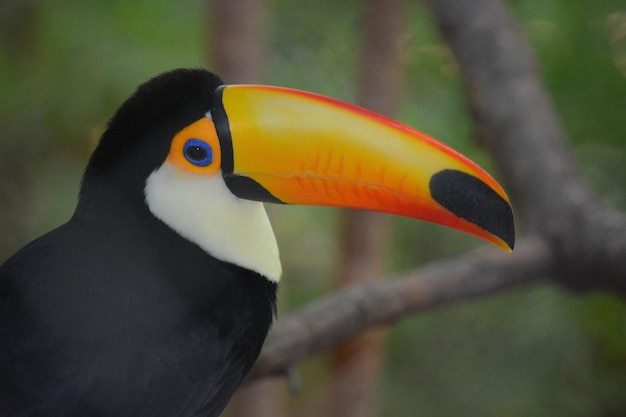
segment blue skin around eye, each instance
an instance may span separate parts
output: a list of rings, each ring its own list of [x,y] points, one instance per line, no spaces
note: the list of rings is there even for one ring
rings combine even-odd
[[[211,146],[205,142],[199,139],[189,139],[184,145],[183,151],[186,159],[191,163],[197,166],[207,166],[211,164],[213,160],[213,154]],[[193,152],[197,152],[200,150],[199,155],[194,155]]]

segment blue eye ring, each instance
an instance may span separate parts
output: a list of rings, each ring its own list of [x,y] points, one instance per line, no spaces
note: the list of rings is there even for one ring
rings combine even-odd
[[[213,161],[213,152],[211,146],[205,142],[199,139],[190,139],[186,141],[183,147],[183,152],[185,157],[188,161],[194,165],[198,166],[203,167],[209,166]]]

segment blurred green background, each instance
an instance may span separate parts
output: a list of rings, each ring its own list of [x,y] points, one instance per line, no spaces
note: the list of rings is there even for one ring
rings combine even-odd
[[[78,1],[3,0],[0,4],[0,262],[35,237],[67,220],[74,208],[82,170],[109,117],[139,83],[165,70],[187,66],[211,68],[211,3],[197,0],[155,1],[100,0]],[[378,415],[401,416],[626,416],[626,309],[621,299],[602,293],[574,295],[548,285],[518,290],[422,314],[403,321],[389,332],[386,369],[379,386]],[[604,199],[624,210],[626,206],[626,5],[623,0],[515,0],[510,2],[538,57],[549,90],[566,127],[587,179]],[[267,0],[264,12],[267,38],[263,82],[299,88],[353,101],[360,45],[362,1],[315,1]],[[492,170],[488,155],[475,146],[458,75],[451,53],[441,42],[423,4],[411,4],[403,53],[404,81],[402,104],[397,118],[448,143]],[[294,308],[329,291],[337,259],[337,210],[296,207],[270,207],[285,266],[283,310]],[[389,218],[394,230],[387,261],[389,273],[413,267],[428,260],[459,253],[483,243],[457,233],[411,220]],[[303,365],[304,392],[299,396],[305,400],[323,380],[317,377],[326,359],[314,358]]]

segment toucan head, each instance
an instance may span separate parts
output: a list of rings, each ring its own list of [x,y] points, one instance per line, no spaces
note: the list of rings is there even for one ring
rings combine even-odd
[[[91,159],[83,183],[105,178],[118,184],[121,191],[139,196],[150,212],[184,237],[198,244],[213,256],[254,270],[276,282],[280,275],[280,264],[274,236],[261,203],[318,205],[371,210],[425,220],[454,228],[476,236],[509,251],[514,246],[514,221],[509,199],[500,185],[486,172],[468,159],[425,134],[403,124],[356,106],[316,94],[285,88],[255,85],[224,85],[218,77],[202,69],[169,71],[145,83],[118,110]]]

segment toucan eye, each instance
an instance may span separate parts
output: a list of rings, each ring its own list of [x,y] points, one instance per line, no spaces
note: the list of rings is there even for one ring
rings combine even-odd
[[[186,159],[191,163],[197,166],[207,166],[211,164],[213,160],[213,154],[211,146],[205,142],[199,139],[190,139],[184,144],[183,151]]]

